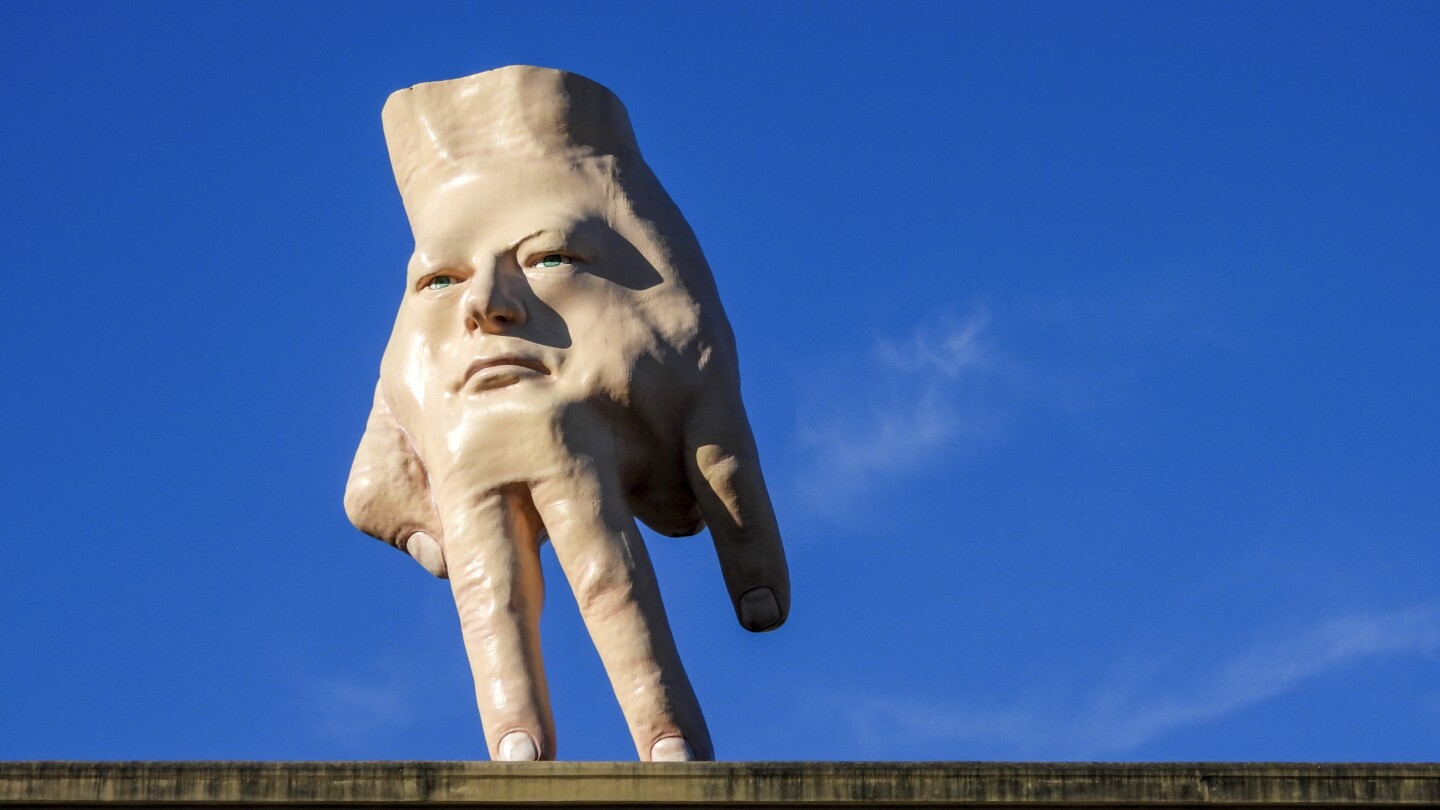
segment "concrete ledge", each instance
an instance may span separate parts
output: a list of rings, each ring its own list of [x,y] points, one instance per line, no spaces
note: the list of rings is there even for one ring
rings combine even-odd
[[[189,806],[264,807],[414,806],[615,807],[751,807],[857,808],[963,806],[1006,807],[1224,807],[1440,806],[1440,764],[1010,763],[697,763],[693,764],[420,762],[0,762],[0,805],[12,807]]]

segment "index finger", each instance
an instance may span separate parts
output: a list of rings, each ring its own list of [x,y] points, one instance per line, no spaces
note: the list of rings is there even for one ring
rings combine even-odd
[[[527,495],[519,486],[484,493],[443,493],[440,506],[446,529],[444,554],[449,561],[449,577],[473,678],[479,711],[491,758],[497,760],[555,759],[555,733],[540,648],[539,623],[543,599],[543,584],[538,553],[540,528]]]

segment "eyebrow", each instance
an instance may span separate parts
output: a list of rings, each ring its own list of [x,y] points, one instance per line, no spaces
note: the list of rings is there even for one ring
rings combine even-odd
[[[516,252],[525,243],[535,238],[547,235],[554,235],[564,242],[568,242],[575,238],[577,229],[574,223],[568,223],[563,225],[540,228],[504,246],[502,253]],[[453,265],[454,261],[444,261],[436,260],[431,252],[417,250],[412,256],[423,258],[423,267],[417,268],[421,276]],[[468,258],[461,261],[468,263]]]
[[[423,276],[428,273],[447,266],[447,262],[437,262],[429,252],[417,249],[413,252],[411,261],[407,263],[407,269],[412,270]]]
[[[520,246],[534,238],[547,234],[554,233],[566,238],[571,229],[567,228],[557,228],[549,227],[537,230],[513,242],[506,247],[506,252],[516,251]]]

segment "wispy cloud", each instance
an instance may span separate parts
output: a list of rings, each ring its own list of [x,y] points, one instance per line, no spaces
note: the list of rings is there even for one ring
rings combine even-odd
[[[988,340],[989,313],[978,309],[962,317],[937,317],[903,337],[877,340],[866,355],[828,369],[799,426],[797,444],[805,472],[798,486],[806,503],[829,509],[839,499],[854,495],[874,481],[928,465],[963,443],[982,441],[999,435],[1000,416],[978,395],[980,383],[1003,372],[1006,364]],[[836,391],[850,392],[850,397],[839,401],[830,396]]]
[[[962,703],[889,698],[845,698],[836,709],[856,739],[876,750],[917,742],[938,745],[972,743],[1005,749],[1013,755],[1074,759],[1101,757],[1131,752],[1159,736],[1200,722],[1221,718],[1293,690],[1307,680],[1353,664],[1389,656],[1440,656],[1440,604],[1427,603],[1396,611],[1345,616],[1303,630],[1256,639],[1237,656],[1209,667],[1177,656],[1139,666],[1127,660],[1123,673],[1068,700],[1042,699]]]
[[[870,489],[928,471],[937,465],[1012,436],[1022,420],[1040,411],[1076,412],[1121,399],[1132,386],[1137,367],[1173,358],[1173,352],[1238,351],[1245,342],[1233,326],[1221,289],[1180,278],[1140,279],[1116,289],[1027,298],[1006,303],[992,301],[963,312],[922,316],[908,333],[879,337],[860,350],[811,365],[799,396],[802,401],[790,466],[796,500],[818,517],[834,517]]]
[[[885,366],[900,372],[924,374],[935,373],[949,380],[958,380],[963,373],[980,371],[995,362],[993,351],[984,343],[990,315],[984,310],[977,310],[962,318],[943,318],[930,325],[918,328],[903,340],[879,340],[875,352],[876,358]]]

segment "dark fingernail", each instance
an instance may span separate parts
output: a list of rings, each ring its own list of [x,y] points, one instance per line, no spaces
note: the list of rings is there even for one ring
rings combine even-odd
[[[739,620],[743,627],[753,632],[759,632],[775,628],[780,625],[783,620],[777,598],[769,586],[759,586],[746,591],[739,599]]]

